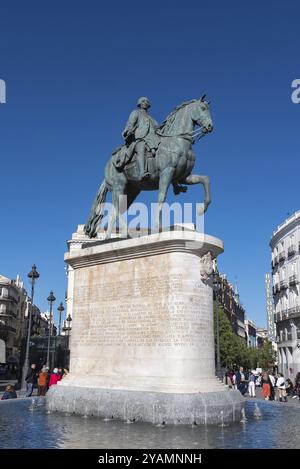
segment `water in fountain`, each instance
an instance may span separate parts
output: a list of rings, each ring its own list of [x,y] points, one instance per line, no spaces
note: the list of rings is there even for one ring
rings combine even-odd
[[[230,425],[225,423],[224,422],[224,414],[223,410],[221,410],[220,415],[220,422],[219,427],[226,427]]]
[[[242,423],[246,423],[247,422],[246,413],[245,415],[245,411],[244,407],[241,411],[241,418],[240,422]]]
[[[256,419],[260,419],[262,415],[262,414],[259,407],[257,403],[255,403],[254,413],[253,414]]]
[[[256,406],[254,401],[245,401],[247,424],[230,424],[227,429],[216,425],[198,425],[193,427],[189,425],[162,425],[162,418],[157,410],[156,423],[160,423],[158,428],[153,424],[136,421],[134,425],[126,425],[121,421],[115,418],[111,421],[104,422],[103,419],[93,418],[83,419],[77,415],[73,415],[73,399],[69,398],[71,415],[67,416],[63,413],[52,412],[47,415],[44,407],[40,405],[36,406],[34,413],[28,409],[31,399],[14,399],[0,402],[0,448],[63,448],[67,449],[84,448],[169,448],[188,448],[192,447],[203,448],[300,448],[300,427],[299,410],[293,406],[282,406],[262,401]],[[264,418],[258,420],[254,414],[257,408]],[[35,403],[39,398],[35,398]]]
[[[37,398],[32,398],[31,400],[30,407],[29,405],[28,410],[33,411],[35,411],[39,409],[39,407],[43,406],[44,402],[43,403],[43,398],[39,398],[39,397]]]
[[[159,418],[159,422],[161,422],[155,425],[157,427],[165,427],[166,424],[165,421],[164,422],[162,418]]]

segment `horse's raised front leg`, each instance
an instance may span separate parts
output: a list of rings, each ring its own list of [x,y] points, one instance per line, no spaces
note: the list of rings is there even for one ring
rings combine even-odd
[[[166,199],[168,189],[173,177],[175,171],[175,167],[167,167],[167,168],[163,170],[160,174],[159,184],[158,203],[156,217],[156,227],[158,231],[161,231],[162,227],[162,206]]]
[[[187,176],[185,180],[179,181],[185,184],[190,185],[197,184],[201,184],[203,185],[205,194],[204,205],[203,209],[199,209],[198,211],[199,215],[206,212],[207,209],[211,201],[210,182],[208,176],[202,175],[190,174],[192,175]]]

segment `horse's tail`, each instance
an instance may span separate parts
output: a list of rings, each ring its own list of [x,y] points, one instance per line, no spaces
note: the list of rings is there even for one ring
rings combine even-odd
[[[108,188],[104,179],[99,188],[92,206],[89,218],[84,228],[85,233],[91,238],[95,238],[97,235],[97,231],[96,233],[98,223],[102,220],[103,216],[104,202],[105,204],[106,196]]]

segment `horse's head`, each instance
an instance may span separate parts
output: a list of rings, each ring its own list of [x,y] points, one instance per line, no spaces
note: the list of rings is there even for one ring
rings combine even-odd
[[[192,114],[192,118],[194,122],[202,128],[203,133],[205,133],[212,132],[213,128],[213,124],[209,108],[209,104],[205,99],[205,95],[203,95],[200,99],[195,102],[194,108]]]

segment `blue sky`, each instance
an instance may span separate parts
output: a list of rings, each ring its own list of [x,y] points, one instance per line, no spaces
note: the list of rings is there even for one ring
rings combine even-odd
[[[34,262],[41,274],[36,290],[36,303],[43,309],[47,308],[46,298],[52,288],[57,298],[55,309],[64,298],[66,283],[63,256],[66,249],[66,241],[79,223],[84,223],[110,153],[121,141],[121,131],[139,96],[148,95],[152,102],[151,113],[159,122],[180,102],[206,93],[211,101],[211,111],[216,130],[195,146],[197,157],[195,172],[208,175],[211,180],[213,201],[205,220],[206,231],[224,240],[225,252],[219,259],[219,267],[233,282],[237,279],[242,302],[249,316],[260,325],[265,325],[264,275],[270,268],[269,240],[274,228],[299,207],[299,136],[300,106],[291,102],[291,81],[300,77],[299,2],[183,1],[120,2],[80,1],[25,2],[12,0],[0,6],[0,76],[7,84],[7,103],[0,106],[1,199],[0,273],[13,278],[19,273],[24,280]],[[195,185],[178,202],[202,202],[202,189]],[[140,195],[139,202],[155,201],[156,193]]]

